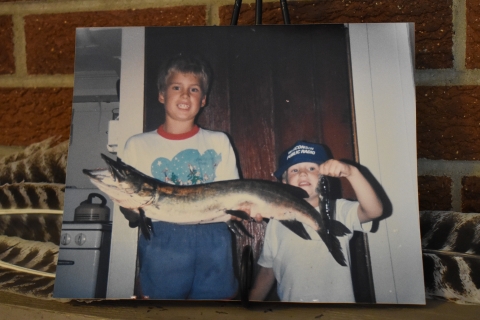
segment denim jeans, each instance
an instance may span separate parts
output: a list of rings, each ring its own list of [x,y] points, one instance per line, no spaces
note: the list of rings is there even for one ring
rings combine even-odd
[[[233,267],[232,242],[232,235],[225,223],[182,225],[158,221],[153,223],[153,233],[150,241],[140,236],[138,248],[140,269],[139,276],[141,290],[142,294],[152,299],[232,299],[236,294],[238,286]]]

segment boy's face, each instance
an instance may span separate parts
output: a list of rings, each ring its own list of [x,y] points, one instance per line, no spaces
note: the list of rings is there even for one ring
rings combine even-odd
[[[165,92],[159,93],[159,102],[164,104],[166,113],[166,121],[189,121],[193,122],[196,116],[202,107],[205,106],[206,100],[206,96],[203,92],[198,77],[191,73],[172,72],[167,79]]]
[[[286,180],[281,180],[285,183],[299,187],[305,190],[308,194],[309,198],[305,200],[315,206],[318,206],[318,194],[316,190],[320,174],[319,171],[319,165],[315,163],[307,162],[303,162],[294,165],[288,168],[287,171]]]

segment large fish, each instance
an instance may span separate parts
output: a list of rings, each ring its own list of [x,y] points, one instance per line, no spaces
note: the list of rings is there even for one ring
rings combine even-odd
[[[177,186],[168,184],[148,176],[125,164],[119,160],[115,161],[102,154],[102,158],[106,161],[109,169],[82,170],[97,187],[123,208],[138,210],[143,220],[145,216],[149,218],[169,222],[183,224],[213,223],[220,222],[231,223],[231,215],[248,220],[253,219],[246,211],[251,212],[260,213],[263,218],[278,220],[291,230],[304,239],[311,239],[301,223],[303,223],[314,229],[325,243],[335,260],[342,266],[346,266],[345,259],[337,236],[343,236],[351,232],[343,224],[335,220],[326,223],[328,218],[321,214],[303,199],[309,195],[302,189],[285,184],[262,180],[230,180],[190,186]],[[245,211],[242,208],[250,208]]]

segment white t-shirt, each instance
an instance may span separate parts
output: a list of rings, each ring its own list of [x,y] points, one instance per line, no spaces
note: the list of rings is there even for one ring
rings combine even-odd
[[[336,202],[336,219],[352,231],[348,236],[338,237],[347,265],[346,267],[339,265],[332,256],[316,231],[307,225],[304,225],[312,240],[304,240],[284,226],[279,221],[271,219],[267,226],[264,245],[258,263],[265,268],[273,268],[274,274],[277,281],[277,293],[282,301],[299,302],[350,303],[355,302],[350,270],[350,262],[349,241],[353,235],[353,230],[364,231],[358,217],[358,202],[354,202],[339,198]],[[369,226],[365,225],[365,229],[371,230],[371,222]]]
[[[127,140],[121,160],[147,175],[166,182],[179,185],[189,185],[205,183],[216,181],[238,179],[239,177],[236,165],[236,158],[228,138],[224,133],[202,129],[195,126],[191,132],[180,135],[170,135],[160,129],[132,136]]]

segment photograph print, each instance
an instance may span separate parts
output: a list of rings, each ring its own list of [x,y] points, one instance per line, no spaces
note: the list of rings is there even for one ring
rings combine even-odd
[[[425,304],[416,193],[415,110],[410,24],[332,24],[328,25],[274,26],[89,28],[77,29],[73,126],[69,154],[67,178],[66,200],[62,238],[74,240],[61,245],[54,296],[65,298],[212,300],[237,300],[330,303],[378,303]],[[93,268],[85,268],[84,278],[94,279],[87,290],[68,283],[87,254],[94,261]],[[247,250],[252,253],[252,276],[246,283],[242,265]],[[82,221],[79,213],[86,207],[107,217]]]

